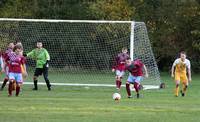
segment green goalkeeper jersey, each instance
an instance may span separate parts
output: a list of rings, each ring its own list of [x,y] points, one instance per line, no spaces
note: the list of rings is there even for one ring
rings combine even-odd
[[[27,54],[27,56],[35,60],[36,60],[36,68],[43,68],[43,67],[46,63],[47,60],[50,60],[50,57],[48,51],[44,48],[38,49],[40,48],[37,48],[33,50]]]

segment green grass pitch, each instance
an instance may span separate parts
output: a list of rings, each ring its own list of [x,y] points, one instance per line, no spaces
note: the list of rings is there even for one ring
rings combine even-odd
[[[7,90],[0,92],[0,122],[123,122],[176,122],[200,122],[200,81],[199,83],[200,76],[196,75],[193,76],[193,80],[188,89],[187,95],[184,97],[179,96],[177,98],[173,96],[174,83],[168,74],[164,73],[161,75],[162,79],[166,84],[166,88],[161,90],[150,90],[142,91],[143,98],[137,99],[136,98],[130,99],[126,98],[126,92],[124,86],[121,92],[122,98],[119,102],[115,102],[112,98],[112,94],[116,92],[115,88],[105,87],[91,87],[87,88],[83,87],[59,86],[54,86],[52,91],[47,91],[46,86],[39,86],[39,91],[31,91],[32,85],[24,85],[21,95],[18,97],[7,97]]]

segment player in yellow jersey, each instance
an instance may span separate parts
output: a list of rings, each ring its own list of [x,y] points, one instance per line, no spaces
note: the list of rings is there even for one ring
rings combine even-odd
[[[183,50],[181,53],[180,51],[180,58],[176,59],[173,64],[172,67],[171,71],[171,75],[174,79],[175,78],[176,87],[175,90],[175,96],[178,97],[179,89],[179,85],[181,81],[182,84],[182,88],[181,93],[182,97],[183,95],[184,97],[188,86],[188,82],[191,82],[191,67],[190,62],[187,58],[186,60],[186,54]]]

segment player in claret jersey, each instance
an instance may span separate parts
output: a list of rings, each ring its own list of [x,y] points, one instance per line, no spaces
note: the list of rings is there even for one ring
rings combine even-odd
[[[27,77],[26,67],[25,64],[25,60],[23,56],[21,55],[22,47],[23,46],[17,45],[16,45],[13,50],[13,53],[9,53],[5,60],[7,62],[9,62],[9,75],[8,73],[9,79],[8,96],[12,96],[13,84],[15,80],[16,84],[16,96],[18,96],[20,91],[20,89],[23,83],[22,72],[21,64],[23,66],[24,72]]]
[[[3,53],[0,47],[0,76],[3,72],[4,63],[3,60]]]
[[[128,48],[122,48],[122,52],[117,55],[115,59],[115,62],[112,68],[112,72],[116,72],[116,78],[115,76],[116,80],[116,88],[119,89],[121,88],[122,81],[121,81],[125,73],[125,65],[126,59],[130,58],[129,57],[129,55],[127,49]]]
[[[130,88],[130,84],[133,84],[136,92],[137,98],[139,98],[139,90],[140,82],[142,81],[144,73],[143,74],[143,70],[144,68],[145,76],[146,77],[148,77],[148,74],[146,66],[142,63],[142,61],[138,59],[134,61],[131,61],[131,58],[128,58],[126,61],[126,71],[127,69],[130,73],[126,83],[126,88],[128,96],[128,98],[132,98]]]
[[[2,85],[0,89],[1,90],[3,90],[5,86],[9,79],[8,77],[9,63],[10,62],[6,62],[5,59],[7,59],[9,54],[13,53],[14,43],[10,43],[9,42],[8,47],[4,54],[3,53],[3,58],[4,66],[3,70],[5,73],[6,74]]]

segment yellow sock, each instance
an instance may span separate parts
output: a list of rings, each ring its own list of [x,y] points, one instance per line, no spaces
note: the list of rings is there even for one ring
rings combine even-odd
[[[175,88],[175,96],[178,96],[179,90],[179,86]]]

